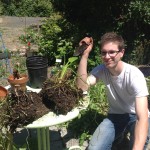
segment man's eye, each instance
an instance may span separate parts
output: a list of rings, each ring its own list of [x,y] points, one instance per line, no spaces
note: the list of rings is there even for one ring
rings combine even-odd
[[[106,55],[107,52],[101,52],[102,55]]]
[[[114,51],[109,51],[109,54],[114,54],[116,52]]]

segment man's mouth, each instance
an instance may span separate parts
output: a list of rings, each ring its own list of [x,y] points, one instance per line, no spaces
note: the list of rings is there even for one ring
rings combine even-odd
[[[105,61],[105,65],[109,65],[113,62],[110,61]]]

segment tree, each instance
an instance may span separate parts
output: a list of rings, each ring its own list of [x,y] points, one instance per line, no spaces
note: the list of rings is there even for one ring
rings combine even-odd
[[[108,31],[115,31],[123,35],[123,36],[126,41],[127,46],[126,50],[128,54],[127,58],[126,56],[127,61],[138,64],[145,64],[149,63],[150,52],[148,52],[148,49],[150,49],[150,32],[149,28],[150,22],[150,1],[148,0],[119,0],[114,2],[113,0],[107,0],[103,1],[95,0],[94,1],[88,0],[52,0],[53,5],[55,9],[56,10],[62,12],[62,13],[67,20],[73,24],[75,24],[80,29],[80,33],[88,32],[92,33],[96,40],[98,40],[100,36],[104,33]],[[140,56],[139,54],[140,51]]]

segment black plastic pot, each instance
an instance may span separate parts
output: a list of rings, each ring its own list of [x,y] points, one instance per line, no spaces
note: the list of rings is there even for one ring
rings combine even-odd
[[[31,57],[27,57],[26,62],[26,64],[28,72],[29,79],[29,83],[32,88],[41,88],[43,83],[47,78],[47,73],[48,63],[48,59],[46,57],[38,56],[29,56]]]

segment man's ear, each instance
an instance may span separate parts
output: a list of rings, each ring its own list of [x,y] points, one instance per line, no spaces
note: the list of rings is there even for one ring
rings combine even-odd
[[[121,53],[121,59],[124,55],[125,49],[123,49],[119,52]]]

